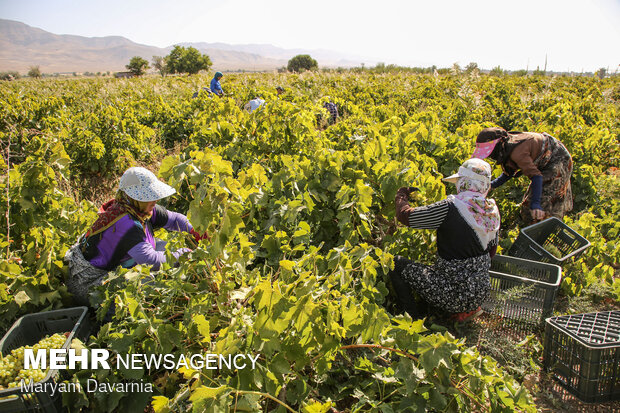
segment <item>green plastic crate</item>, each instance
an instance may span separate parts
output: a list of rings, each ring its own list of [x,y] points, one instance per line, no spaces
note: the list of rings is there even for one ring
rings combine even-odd
[[[572,258],[577,258],[590,246],[590,242],[575,231],[558,218],[552,217],[545,220],[522,229],[517,238],[509,250],[508,255],[526,259],[560,265]]]
[[[569,315],[547,318],[546,323],[544,344],[543,365],[546,371],[550,371],[558,382],[568,391],[586,403],[616,401],[620,400],[620,311],[608,311],[604,312]]]
[[[27,345],[34,345],[47,335],[70,332],[62,348],[68,349],[73,338],[85,339],[90,331],[90,326],[87,307],[75,307],[71,308],[56,310],[26,315],[17,320],[5,335],[0,343],[0,351],[4,357],[14,349]],[[31,412],[54,413],[62,411],[61,394],[57,392],[53,397],[48,392],[30,392],[24,391],[19,387],[0,390],[0,412],[5,413]],[[50,369],[41,383],[54,382],[59,379],[59,371]]]
[[[490,297],[482,306],[485,311],[508,319],[529,324],[541,324],[552,312],[554,303],[561,280],[562,269],[557,265],[538,262],[509,256],[495,255],[491,262],[491,268],[489,273],[491,286]]]

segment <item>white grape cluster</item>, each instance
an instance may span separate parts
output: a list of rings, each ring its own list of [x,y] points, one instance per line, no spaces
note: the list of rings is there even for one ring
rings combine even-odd
[[[40,369],[24,369],[24,353],[25,349],[31,349],[36,353],[40,349],[50,350],[51,349],[61,349],[67,339],[65,334],[57,333],[51,336],[47,336],[33,346],[23,346],[16,349],[12,350],[10,354],[0,358],[0,390],[20,386],[22,379],[27,383],[42,381],[48,372]]]

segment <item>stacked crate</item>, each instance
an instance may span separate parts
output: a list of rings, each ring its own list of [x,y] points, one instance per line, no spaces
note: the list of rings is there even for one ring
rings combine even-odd
[[[552,373],[557,380],[571,393],[585,402],[603,402],[620,400],[620,310],[603,312],[569,315],[547,318],[546,323],[544,346],[544,368]]]

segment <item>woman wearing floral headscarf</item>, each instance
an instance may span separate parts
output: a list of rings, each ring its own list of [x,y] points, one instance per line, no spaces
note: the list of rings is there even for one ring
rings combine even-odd
[[[400,222],[412,228],[437,230],[437,246],[438,256],[434,265],[430,266],[415,262],[402,257],[395,257],[395,269],[389,273],[399,304],[413,317],[421,316],[423,312],[420,304],[415,301],[411,290],[416,292],[422,300],[432,307],[452,314],[454,320],[461,321],[481,313],[480,307],[489,295],[490,288],[489,271],[491,258],[497,247],[500,218],[499,212],[494,200],[485,198],[491,186],[491,168],[489,164],[479,159],[471,159],[464,162],[457,173],[443,180],[456,184],[457,195],[450,195],[446,199],[430,205],[413,208],[409,205],[410,188],[399,188],[396,197],[396,216]]]

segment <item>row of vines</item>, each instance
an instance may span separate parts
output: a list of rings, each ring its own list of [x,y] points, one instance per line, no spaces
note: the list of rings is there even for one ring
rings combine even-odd
[[[614,302],[620,301],[618,218],[620,211],[620,78],[449,76],[347,73],[233,74],[226,77],[224,99],[192,94],[209,80],[207,76],[130,79],[33,80],[0,83],[0,138],[2,154],[0,184],[0,332],[23,314],[74,305],[63,283],[68,273],[62,256],[95,219],[98,203],[112,196],[119,177],[128,166],[143,165],[155,171],[178,192],[163,202],[168,209],[186,213],[194,226],[211,237],[193,246],[180,234],[161,232],[171,251],[188,244],[194,251],[181,257],[179,267],[164,266],[149,284],[141,282],[150,272],[142,267],[113,271],[93,297],[99,321],[114,302],[115,314],[86,344],[93,348],[107,348],[117,353],[180,354],[260,354],[256,370],[85,370],[72,372],[71,381],[84,383],[91,377],[110,383],[139,381],[153,383],[154,393],[64,393],[64,403],[73,411],[141,411],[148,406],[156,412],[249,411],[361,412],[426,411],[536,411],[532,394],[495,361],[438,326],[389,312],[386,275],[395,254],[430,263],[434,256],[432,232],[409,230],[394,224],[394,198],[399,186],[415,186],[421,189],[414,202],[420,205],[440,200],[451,190],[440,181],[471,155],[475,135],[486,126],[546,132],[560,139],[573,155],[575,208],[564,220],[593,243],[583,259],[566,267],[561,294],[575,298],[593,284],[601,285]],[[502,213],[502,248],[507,248],[518,234],[518,209],[527,181],[514,180],[493,193]],[[329,126],[323,102],[337,103],[341,119]],[[268,103],[252,114],[242,110],[245,102],[260,95]],[[274,86],[283,85],[287,92],[277,97]]]

